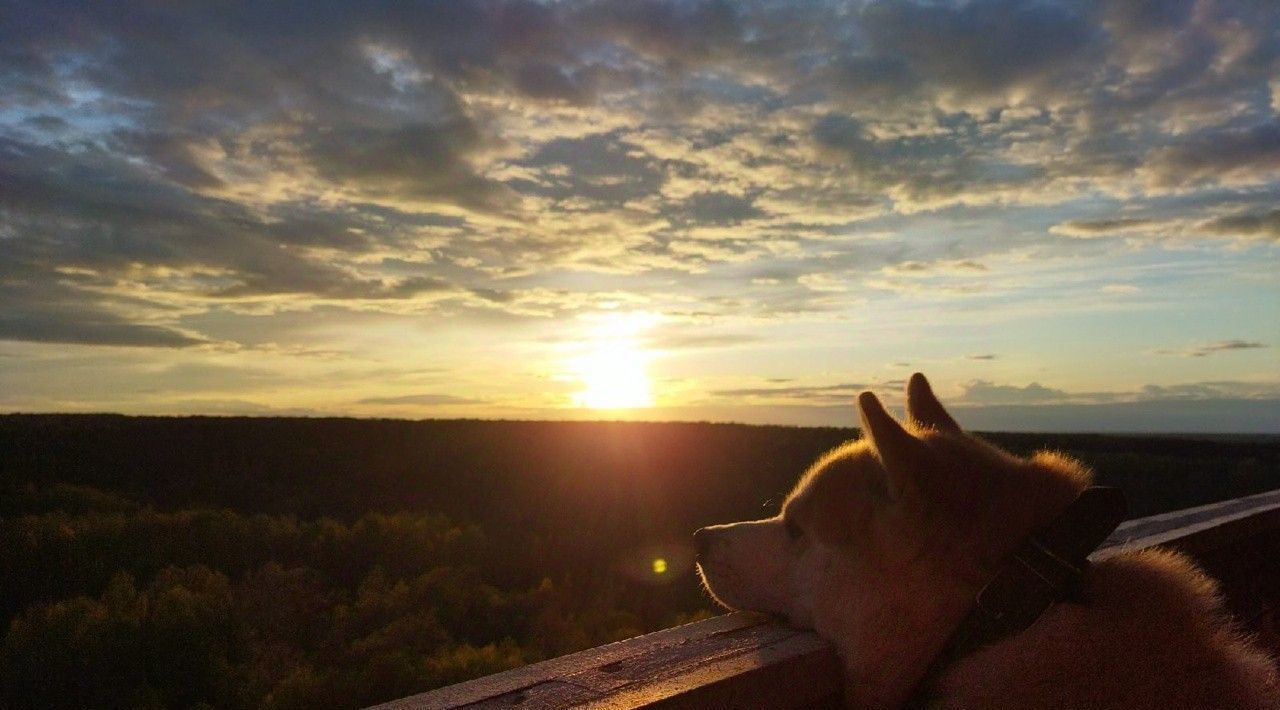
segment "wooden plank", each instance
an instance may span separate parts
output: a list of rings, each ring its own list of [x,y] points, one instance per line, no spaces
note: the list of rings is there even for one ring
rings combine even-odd
[[[1243,519],[1254,519],[1280,508],[1280,489],[1254,495],[1123,522],[1091,558],[1100,559],[1128,550],[1149,547],[1167,543],[1190,554],[1196,549],[1209,549],[1222,543],[1221,537],[1224,533],[1240,534],[1248,530],[1248,523],[1232,525]]]
[[[781,625],[761,615],[736,612],[473,680],[377,706],[377,710],[451,710],[463,708],[513,708],[548,710],[572,707],[605,710],[777,707],[797,709],[839,707],[841,683],[840,666],[832,647],[813,633]],[[1220,582],[1231,610],[1263,641],[1280,651],[1277,603],[1280,599],[1280,489],[1266,493],[1129,521],[1121,525],[1091,558],[1101,560],[1124,551],[1162,545],[1186,551]]]
[[[811,632],[790,634],[785,638],[746,653],[727,655],[706,663],[698,663],[680,673],[667,673],[623,688],[603,698],[586,703],[583,707],[592,710],[626,710],[632,708],[662,708],[666,710],[692,710],[704,708],[819,707],[836,707],[842,686],[840,663],[831,646]]]
[[[767,623],[767,617],[747,612],[737,612],[644,635],[453,685],[376,706],[380,710],[443,710],[463,707],[478,700],[512,694],[584,669],[615,662],[623,658],[648,654],[658,654],[696,639],[726,633]]]
[[[624,687],[698,672],[700,668],[729,657],[741,656],[796,637],[795,629],[772,623],[756,623],[737,630],[733,633],[719,633],[664,648],[661,653],[648,653],[631,656],[600,666],[589,668],[566,677],[571,682],[603,692],[613,691]]]
[[[559,680],[538,683],[530,687],[458,706],[470,710],[483,710],[518,707],[524,710],[551,710],[568,706],[578,706],[601,697],[600,693]]]
[[[1161,546],[1177,549],[1193,557],[1202,568],[1218,582],[1228,608],[1245,629],[1256,635],[1260,644],[1280,653],[1280,490],[1245,497],[1125,522],[1091,558],[1097,560],[1130,550]]]
[[[821,668],[824,663],[813,658],[826,656],[834,671],[825,674],[827,687],[839,689],[838,663],[829,645],[814,633],[775,623],[766,616],[748,612],[735,612],[473,680],[376,706],[377,710],[449,710],[457,708],[503,707],[528,707],[551,708],[577,707],[596,696],[668,698],[673,702],[702,684],[711,684],[729,667],[737,674],[794,661],[798,668]],[[544,704],[547,688],[566,689],[561,686],[548,686],[553,682],[562,682],[574,689],[559,703]],[[616,692],[628,687],[628,695]],[[622,707],[615,704],[600,707]]]

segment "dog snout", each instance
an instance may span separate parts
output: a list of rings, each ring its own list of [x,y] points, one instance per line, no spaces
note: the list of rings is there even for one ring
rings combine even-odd
[[[699,557],[706,557],[714,539],[714,533],[707,528],[700,528],[694,532],[694,543]]]

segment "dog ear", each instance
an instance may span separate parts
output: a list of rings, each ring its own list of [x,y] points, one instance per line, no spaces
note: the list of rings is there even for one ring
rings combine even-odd
[[[907,400],[906,411],[909,418],[924,427],[929,427],[943,432],[960,433],[961,429],[954,419],[946,411],[933,393],[929,383],[922,373],[917,372],[912,375],[907,386]]]
[[[859,395],[859,409],[863,431],[880,459],[886,472],[886,481],[890,497],[896,500],[901,497],[911,479],[926,468],[929,452],[925,444],[905,430],[884,408],[876,396],[867,390]]]

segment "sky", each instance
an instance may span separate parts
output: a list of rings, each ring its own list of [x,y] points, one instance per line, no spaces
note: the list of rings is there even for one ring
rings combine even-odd
[[[619,418],[853,425],[853,396],[869,388],[898,403],[905,376],[924,371],[963,424],[987,429],[1280,432],[1280,4],[1263,0],[700,2],[682,0],[194,3],[0,1],[0,411],[577,419]]]

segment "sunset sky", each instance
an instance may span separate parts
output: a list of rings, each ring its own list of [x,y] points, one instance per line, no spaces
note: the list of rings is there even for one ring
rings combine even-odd
[[[1280,2],[1257,0],[1070,2],[609,2],[259,3],[0,2],[0,411],[428,417],[697,419],[850,425],[859,389],[896,394],[911,371],[925,371],[964,424],[989,429],[1280,432]]]

